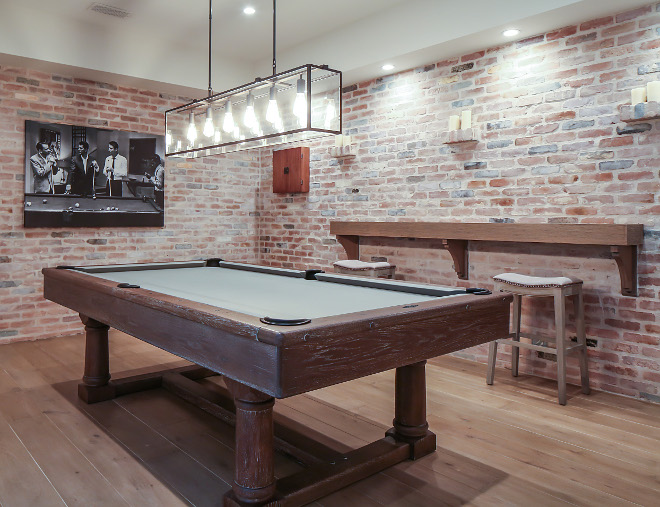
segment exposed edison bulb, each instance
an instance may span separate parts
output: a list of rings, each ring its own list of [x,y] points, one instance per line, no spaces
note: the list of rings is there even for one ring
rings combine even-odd
[[[172,144],[172,136],[171,131],[168,130],[166,133],[166,145],[169,146]]]
[[[244,115],[244,123],[246,127],[253,131],[258,128],[257,121],[254,108],[254,97],[251,92],[249,92],[246,99],[246,107]]]
[[[204,135],[209,138],[213,136],[215,131],[214,127],[212,114],[212,110],[211,106],[208,106],[206,112],[206,117],[203,132]]]
[[[197,133],[195,125],[194,114],[194,112],[190,112],[189,117],[189,125],[187,133],[187,139],[190,141],[191,145],[195,141],[197,137]]]
[[[266,119],[272,124],[277,127],[277,126],[281,125],[281,117],[280,117],[278,104],[275,95],[275,86],[273,85],[270,89],[269,98],[269,102],[267,108],[266,115]]]
[[[178,139],[177,142],[176,146],[176,150],[174,151],[181,151],[182,144],[180,139]]]
[[[225,113],[223,123],[223,130],[227,133],[233,133],[235,125],[234,123],[232,111],[232,105],[229,99],[226,104]]]
[[[325,129],[331,129],[333,121],[336,117],[335,100],[331,98],[327,100],[327,104],[325,114]]]
[[[217,144],[221,142],[221,133],[219,129],[216,129],[214,133],[214,142]]]
[[[293,111],[294,115],[298,118],[300,124],[303,125],[307,123],[307,104],[305,96],[305,80],[301,77],[297,81],[297,92],[293,107]]]

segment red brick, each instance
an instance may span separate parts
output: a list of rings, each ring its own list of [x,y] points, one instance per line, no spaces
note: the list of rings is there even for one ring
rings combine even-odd
[[[576,115],[575,111],[565,110],[567,111],[562,111],[548,115],[544,118],[546,122],[555,122],[570,119],[575,119]]]
[[[631,44],[640,40],[646,39],[652,37],[652,32],[649,30],[640,31],[633,33],[629,34],[620,36],[617,39],[617,45]]]
[[[640,45],[639,50],[644,51],[654,50],[660,48],[660,39],[656,39],[648,42],[646,42]]]
[[[604,37],[609,37],[613,35],[617,35],[623,33],[630,32],[635,29],[635,21],[630,21],[626,23],[617,24],[610,28],[603,30],[601,36]]]
[[[620,14],[616,15],[615,20],[617,23],[621,23],[627,21],[635,19],[651,12],[651,6],[645,6],[636,9],[624,12]]]
[[[578,26],[570,26],[551,32],[546,35],[546,40],[551,41],[573,35],[577,32]]]
[[[616,38],[612,37],[607,39],[600,39],[590,43],[584,44],[583,49],[584,52],[592,51],[596,51],[607,48],[615,47],[615,39]]]
[[[582,74],[588,74],[599,73],[603,71],[611,69],[613,66],[613,62],[600,62],[595,64],[582,67]]]
[[[606,147],[612,147],[627,146],[632,145],[634,140],[632,136],[620,136],[615,138],[603,139],[599,142],[599,147],[603,148]]]
[[[461,57],[461,62],[465,62],[478,59],[483,57],[485,55],[485,51],[480,51],[471,54],[465,55]]]
[[[612,24],[614,22],[614,18],[610,16],[593,20],[582,23],[579,27],[581,31],[591,30]]]

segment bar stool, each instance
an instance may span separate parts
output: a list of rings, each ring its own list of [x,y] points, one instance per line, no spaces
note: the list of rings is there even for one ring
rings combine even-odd
[[[333,263],[334,271],[336,273],[377,278],[386,278],[390,279],[394,277],[396,266],[385,262],[367,262],[356,260],[345,260]]]
[[[492,277],[495,281],[495,290],[513,294],[513,331],[508,338],[496,340],[490,343],[489,350],[487,376],[487,385],[493,385],[497,348],[498,343],[512,345],[511,371],[513,376],[518,376],[519,349],[522,348],[556,354],[557,360],[558,402],[562,405],[566,405],[566,353],[578,351],[582,390],[585,395],[590,393],[589,383],[582,286],[582,280],[568,277],[535,277],[512,273],[503,273]],[[522,296],[545,297],[554,297],[556,340],[522,334],[520,329],[521,321],[521,306]],[[576,318],[577,346],[566,346],[566,310],[565,303],[568,296],[573,296],[574,309]],[[540,340],[544,342],[554,342],[555,347],[539,345],[520,341],[520,337]]]

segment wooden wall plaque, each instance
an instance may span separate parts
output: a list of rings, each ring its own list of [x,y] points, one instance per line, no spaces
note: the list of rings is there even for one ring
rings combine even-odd
[[[309,169],[310,151],[309,147],[299,147],[282,150],[274,151],[273,156],[273,193],[292,193],[309,192]]]

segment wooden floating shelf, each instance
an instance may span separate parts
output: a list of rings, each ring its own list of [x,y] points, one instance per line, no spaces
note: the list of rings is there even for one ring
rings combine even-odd
[[[356,149],[354,145],[350,145],[344,146],[339,147],[339,146],[330,147],[329,152],[331,157],[338,158],[348,158],[356,156]]]
[[[443,143],[446,144],[453,144],[473,142],[477,142],[477,130],[474,128],[470,128],[468,129],[462,129],[458,130],[448,131],[443,134],[444,138]]]
[[[468,241],[478,241],[587,245],[595,245],[608,246],[610,255],[615,261],[619,270],[621,282],[621,294],[628,296],[637,296],[637,265],[638,247],[643,241],[643,224],[537,224],[417,222],[331,221],[329,233],[337,236],[337,240],[345,249],[349,259],[359,259],[359,237],[377,237],[435,239],[442,239],[442,248],[449,252],[454,262],[454,268],[459,278],[468,279]]]
[[[627,123],[660,119],[660,102],[653,101],[649,102],[639,103],[633,106],[628,104],[620,106],[620,120]]]

